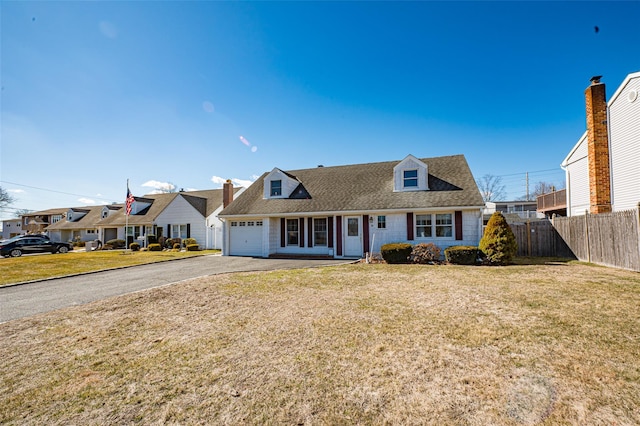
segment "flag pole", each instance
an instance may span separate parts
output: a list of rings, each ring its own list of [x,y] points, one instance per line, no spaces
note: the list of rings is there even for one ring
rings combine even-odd
[[[126,253],[129,249],[128,236],[128,217],[129,215],[127,209],[128,204],[129,188],[129,179],[127,179],[127,198],[125,201],[125,218],[126,216],[125,223],[125,251]]]

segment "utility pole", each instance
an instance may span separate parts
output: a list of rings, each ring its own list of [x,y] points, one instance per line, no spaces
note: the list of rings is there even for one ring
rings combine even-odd
[[[526,200],[529,201],[530,201],[529,188],[529,177],[528,172],[524,172],[526,173]]]

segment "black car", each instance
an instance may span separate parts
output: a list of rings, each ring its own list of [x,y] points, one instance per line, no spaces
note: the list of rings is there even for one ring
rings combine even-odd
[[[7,257],[18,257],[23,254],[42,253],[66,253],[73,249],[71,244],[64,242],[56,242],[50,241],[48,237],[40,235],[22,235],[0,242],[0,255]]]

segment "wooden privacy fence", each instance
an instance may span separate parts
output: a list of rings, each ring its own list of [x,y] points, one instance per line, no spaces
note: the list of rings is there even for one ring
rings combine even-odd
[[[509,224],[516,238],[518,246],[517,256],[556,257],[564,257],[571,258],[575,257],[570,249],[549,220],[544,220],[534,221],[518,224]]]
[[[554,227],[573,253],[579,260],[599,264],[621,268],[640,272],[640,204],[636,209],[612,213],[567,217],[555,217],[552,221]]]

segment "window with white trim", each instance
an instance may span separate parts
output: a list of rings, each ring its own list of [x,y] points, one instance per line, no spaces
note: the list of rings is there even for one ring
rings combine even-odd
[[[270,181],[270,195],[273,196],[281,196],[282,194],[282,181],[280,180],[274,180]]]
[[[428,238],[432,236],[432,218],[430,213],[426,215],[416,215],[416,237],[421,238]]]
[[[180,224],[178,225],[172,224],[171,228],[171,238],[180,238],[182,239],[187,238],[187,225],[185,224]]]
[[[287,231],[287,245],[299,245],[299,223],[298,219],[287,219],[286,223]]]
[[[452,214],[448,213],[446,214],[436,214],[435,224],[436,230],[436,234],[435,232],[436,237],[451,237],[453,234],[453,227]]]
[[[327,218],[313,218],[314,234],[314,246],[327,246]]]
[[[418,187],[418,172],[417,168],[412,170],[403,170],[403,187],[406,188],[411,188]]]
[[[386,216],[378,216],[377,219],[377,228],[380,229],[386,229]]]

